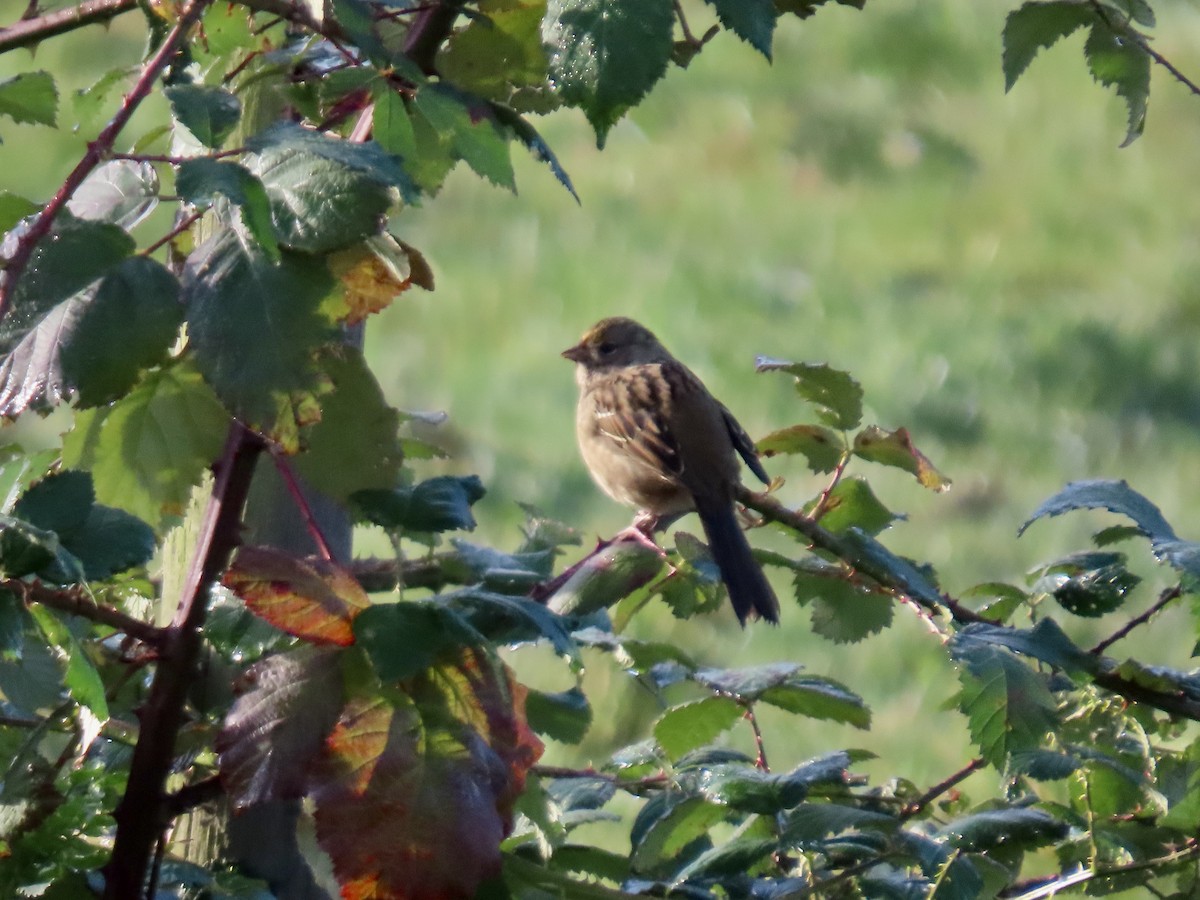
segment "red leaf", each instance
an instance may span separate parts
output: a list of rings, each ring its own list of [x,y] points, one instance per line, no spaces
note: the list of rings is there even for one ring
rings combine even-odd
[[[332,562],[318,559],[301,559],[266,547],[245,547],[240,550],[236,560],[224,576],[223,583],[241,598],[253,613],[283,631],[312,643],[348,646],[354,643],[352,620],[371,603],[364,590],[349,573]]]
[[[387,690],[381,695],[355,697],[348,702],[328,738],[310,779],[319,842],[332,859],[344,900],[449,900],[474,897],[480,883],[500,872],[500,843],[511,828],[512,807],[524,784],[526,773],[542,752],[541,742],[530,731],[524,717],[524,689],[514,683],[505,667],[479,649],[466,650],[459,665],[436,668],[407,684],[409,691]]]

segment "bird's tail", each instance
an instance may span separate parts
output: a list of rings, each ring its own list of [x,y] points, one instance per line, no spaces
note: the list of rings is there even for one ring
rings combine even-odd
[[[703,502],[697,497],[697,510],[709,541],[710,550],[719,569],[740,623],[744,624],[748,618],[760,617],[772,623],[779,622],[779,603],[760,566],[753,558],[750,546],[743,531],[739,525],[732,504],[726,500]]]

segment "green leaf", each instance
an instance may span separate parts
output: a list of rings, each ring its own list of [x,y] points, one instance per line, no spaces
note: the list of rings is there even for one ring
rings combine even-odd
[[[987,645],[1003,647],[1039,660],[1069,673],[1085,672],[1094,674],[1098,665],[1097,659],[1074,644],[1053,619],[1043,618],[1031,629],[1019,629],[983,623],[972,623],[961,628],[951,640],[950,649],[952,654],[969,653],[974,647]]]
[[[948,490],[952,482],[936,469],[925,455],[915,447],[907,430],[902,428],[890,432],[872,424],[855,435],[853,451],[860,458],[901,469],[914,475],[922,486],[940,492]]]
[[[803,764],[792,771],[778,774],[765,772],[748,763],[731,763],[702,766],[680,778],[681,783],[711,802],[743,812],[773,815],[796,806],[804,800],[813,786],[819,784],[843,785],[847,779],[848,755],[843,752],[836,752]]]
[[[121,159],[106,161],[91,172],[68,201],[67,208],[72,214],[82,220],[113,223],[127,230],[137,225],[158,205],[159,183],[156,169],[149,162]]]
[[[676,760],[689,752],[709,743],[736,723],[746,711],[744,707],[728,697],[714,696],[671,707],[658,719],[653,728],[655,738],[669,758]]]
[[[719,19],[724,26],[753,47],[770,61],[772,57],[772,43],[776,18],[774,0],[707,0],[715,9]]]
[[[794,375],[797,393],[816,407],[818,419],[832,428],[844,431],[857,427],[861,420],[863,391],[861,385],[845,371],[834,369],[826,364],[796,363],[760,357],[756,364],[756,372],[781,371]]]
[[[23,197],[8,191],[2,191],[0,195],[0,234],[6,233],[16,226],[19,221],[40,209],[38,205]]]
[[[164,360],[176,338],[183,319],[178,282],[162,265],[146,257],[134,257],[124,261],[103,278],[94,296],[80,314],[61,351],[63,378],[78,389],[81,407],[94,406],[117,399],[134,385],[142,371]]]
[[[356,643],[368,654],[380,679],[389,682],[409,679],[451,656],[464,646],[472,646],[482,642],[482,636],[456,613],[439,603],[420,601],[371,606],[356,617],[353,624]]]
[[[1051,517],[1079,509],[1105,509],[1128,517],[1154,542],[1177,540],[1175,533],[1158,508],[1145,497],[1132,489],[1125,481],[1099,480],[1089,480],[1070,483],[1061,491],[1042,503],[1027,521],[1020,527],[1018,534],[1023,534],[1032,523],[1043,517]]]
[[[548,56],[550,81],[565,104],[582,109],[596,133],[598,146],[603,147],[608,132],[627,110],[641,101],[647,92],[665,73],[671,52],[674,21],[673,7],[669,0],[549,0],[542,26],[542,36]]]
[[[303,438],[306,449],[294,460],[295,469],[309,485],[339,500],[345,500],[357,491],[386,489],[398,481],[403,456],[398,436],[400,414],[385,401],[381,388],[358,350],[340,345],[321,355],[320,366],[333,385],[333,392],[321,399],[321,421],[305,430]]]
[[[361,518],[392,531],[438,532],[460,530],[474,530],[477,524],[470,509],[486,492],[478,476],[438,476],[409,487],[398,487],[391,490],[367,490],[356,493],[353,500]]]
[[[205,158],[196,158],[181,162],[176,177],[176,190],[187,202],[201,207],[214,205],[218,197],[223,197],[240,209],[243,224],[271,260],[277,262],[280,258],[279,247],[272,218],[270,200],[261,181],[246,168],[236,163]]]
[[[578,687],[567,691],[555,693],[546,693],[530,689],[526,699],[526,713],[530,726],[538,733],[568,744],[578,744],[583,740],[592,721],[592,708],[586,696]]]
[[[764,456],[769,457],[779,454],[803,454],[806,458],[810,469],[816,473],[829,473],[836,469],[845,451],[845,442],[839,433],[824,426],[808,424],[799,424],[772,432],[757,442],[756,446]]]
[[[943,602],[929,567],[918,568],[914,563],[893,553],[874,538],[857,528],[852,528],[843,535],[843,540],[853,553],[853,559],[848,560],[852,565],[867,563],[884,571],[889,580],[901,586],[904,592],[929,608],[936,608]]]
[[[192,489],[221,452],[230,418],[199,374],[187,362],[151,372],[126,396],[112,406],[78,413],[72,431],[64,438],[63,465],[91,471],[98,501],[127,511],[158,528],[166,517],[182,515]]]
[[[44,450],[28,454],[16,445],[0,446],[0,513],[7,514],[11,512],[19,496],[26,491],[30,484],[43,478],[58,461],[59,453],[53,449]]]
[[[1088,5],[1070,0],[1052,0],[1052,2],[1028,2],[1008,14],[1003,32],[1003,52],[1002,63],[1006,84],[1006,91],[1010,90],[1040,50],[1047,48],[1076,30],[1095,21],[1095,13]]]
[[[222,88],[199,84],[181,84],[167,87],[164,92],[171,105],[174,118],[189,130],[196,139],[209,148],[219,149],[241,118],[241,102],[234,94]]]
[[[418,154],[413,123],[403,100],[388,82],[379,82],[373,87],[372,98],[374,102],[372,137],[384,150],[408,162]]]
[[[1079,616],[1096,618],[1120,608],[1126,597],[1142,580],[1127,569],[1124,553],[1093,553],[1075,554],[1051,565],[1034,586],[1034,590],[1048,592],[1067,611]]]
[[[789,678],[787,682],[770,688],[761,694],[761,701],[793,713],[816,719],[840,722],[864,730],[870,727],[871,712],[862,699],[842,684],[832,679],[815,676],[796,676]]]
[[[273,221],[281,245],[310,254],[321,254],[360,242],[382,231],[387,211],[393,203],[393,177],[407,181],[394,162],[375,144],[353,144],[290,126],[278,126],[250,143],[257,152],[248,161],[250,171],[260,179],[271,203]],[[361,159],[347,149],[352,147],[360,149]]]
[[[29,611],[51,645],[58,648],[67,659],[67,665],[62,679],[73,700],[90,709],[101,722],[106,721],[110,715],[103,683],[83,647],[71,631],[58,617],[57,613],[42,605],[33,605]]]
[[[829,531],[840,534],[854,528],[871,535],[879,534],[899,518],[881,503],[866,480],[859,477],[842,478],[824,500],[825,511],[820,518],[820,524]],[[806,513],[811,513],[817,504],[815,500],[805,507]]]
[[[1011,754],[1039,748],[1046,734],[1056,726],[1055,701],[1046,686],[1044,679],[1007,651],[993,646],[951,644],[951,652],[966,665],[960,670],[961,692],[958,705],[967,716],[971,735],[984,757],[997,768],[1003,770]]]
[[[508,3],[480,3],[480,14],[472,18],[467,27],[453,33],[438,56],[437,67],[442,77],[471,93],[530,112],[548,112],[554,105],[547,78],[547,56],[541,40],[541,26],[546,4],[535,2]]]
[[[1029,849],[1045,846],[1063,838],[1067,834],[1068,826],[1042,810],[1026,807],[992,809],[974,813],[955,820],[942,827],[940,833],[948,838],[952,846],[963,850],[986,851],[1002,846]]]
[[[781,841],[795,845],[802,845],[835,834],[851,830],[860,831],[868,829],[893,830],[899,825],[895,817],[882,813],[838,804],[805,802],[783,815]]]
[[[826,577],[797,571],[793,581],[796,600],[803,605],[811,605],[812,625],[814,632],[836,643],[854,643],[880,631],[892,622],[894,604],[890,596],[865,589],[844,577]]]
[[[14,289],[11,309],[0,324],[0,349],[8,351],[45,316],[61,302],[77,294],[134,251],[136,244],[124,230],[112,224],[83,221],[63,211],[56,219],[48,239],[39,241],[32,254],[28,266]]]
[[[39,571],[55,564],[61,555],[66,560],[56,535],[51,531],[38,528],[13,516],[3,515],[0,519],[0,567],[8,578],[21,578]]]
[[[1084,48],[1084,54],[1093,78],[1105,87],[1114,87],[1118,96],[1125,101],[1128,114],[1127,132],[1121,146],[1127,146],[1143,134],[1149,97],[1151,58],[1139,42],[1139,36],[1133,31],[1123,34],[1115,33],[1104,23],[1098,22],[1092,27]]]
[[[495,104],[492,108],[498,121],[512,131],[536,160],[549,166],[556,179],[563,185],[578,203],[580,199],[569,176],[548,144],[528,121],[512,110]]]
[[[56,126],[58,94],[53,77],[47,71],[26,72],[0,81],[0,115],[6,115],[16,122]]]
[[[24,603],[17,595],[4,587],[0,592],[0,666],[20,659],[24,645]]]
[[[556,615],[541,604],[522,596],[511,596],[480,588],[470,588],[442,595],[443,602],[479,633],[495,644],[509,644],[544,639],[548,640],[555,651],[568,660],[577,671],[582,669],[579,646],[574,635],[570,633],[571,620]]]
[[[148,561],[157,549],[154,533],[144,522],[120,510],[94,504],[92,477],[86,472],[64,470],[47,477],[29,489],[14,507],[13,514],[40,529],[53,532],[68,556],[59,555],[54,564],[42,570],[42,577],[60,583],[78,582],[81,575],[88,580],[101,580]]]
[[[424,86],[416,95],[414,103],[421,114],[457,158],[463,160],[478,174],[494,184],[515,191],[515,181],[510,156],[507,135],[496,124],[487,105],[439,84]]]
[[[698,839],[704,837],[712,826],[726,819],[731,813],[725,808],[699,797],[686,797],[677,793],[663,792],[646,803],[635,820],[630,837],[633,848],[631,861],[635,870],[645,874],[670,874],[678,864],[681,851]]]
[[[205,242],[190,256],[183,280],[190,344],[197,366],[230,411],[247,425],[279,441],[286,450],[297,449],[299,427],[314,420],[313,395],[320,383],[313,357],[319,346],[337,336],[331,324],[320,313],[320,303],[333,287],[332,279],[322,260],[297,254],[287,254],[275,265],[255,247],[245,246],[232,231],[224,230]]]

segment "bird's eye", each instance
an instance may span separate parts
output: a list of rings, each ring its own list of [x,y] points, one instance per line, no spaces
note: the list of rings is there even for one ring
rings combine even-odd
[[[599,353],[603,356],[610,355],[616,348],[616,344],[606,341],[599,344],[597,348]]]

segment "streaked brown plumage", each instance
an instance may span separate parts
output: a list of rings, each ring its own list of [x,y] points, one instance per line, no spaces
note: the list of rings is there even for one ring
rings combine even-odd
[[[768,481],[751,440],[731,414],[687,367],[674,358],[649,330],[631,319],[618,317],[600,321],[562,355],[576,363],[580,397],[577,412],[577,435],[582,455],[594,479],[609,496],[665,522],[694,509],[698,513],[739,620],[757,616],[777,623],[779,604],[752,552],[734,512],[734,490],[740,476],[735,451],[764,483]]]

